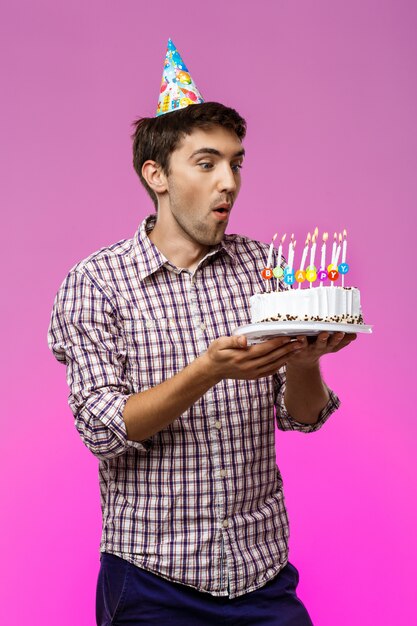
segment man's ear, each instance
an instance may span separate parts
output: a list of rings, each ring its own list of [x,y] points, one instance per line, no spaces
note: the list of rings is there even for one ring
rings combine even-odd
[[[142,169],[142,175],[148,185],[156,194],[165,192],[167,189],[167,179],[160,165],[154,161],[148,160],[143,163]]]

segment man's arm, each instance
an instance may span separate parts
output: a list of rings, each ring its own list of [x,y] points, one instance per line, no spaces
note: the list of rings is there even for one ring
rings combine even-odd
[[[212,342],[207,351],[173,377],[154,387],[130,396],[125,405],[123,416],[126,427],[128,439],[132,441],[143,441],[168,425],[183,413],[213,386],[225,378],[238,379],[256,379],[273,374],[288,361],[289,356],[300,350],[300,346],[283,336],[248,348],[246,337],[233,337],[222,337]]]
[[[76,427],[86,446],[100,459],[110,459],[123,453],[131,446],[143,452],[149,447],[146,439],[172,422],[200,398],[211,387],[224,378],[254,379],[274,374],[287,360],[297,347],[287,338],[282,337],[248,348],[246,338],[222,337],[212,342],[206,352],[174,376],[157,386],[138,393],[132,393],[132,382],[124,375],[127,352],[124,338],[117,323],[117,313],[102,286],[82,269],[76,269],[67,276],[55,299],[48,335],[48,343],[55,357],[67,365],[67,377],[70,388],[69,404],[74,415]]]
[[[300,423],[309,424],[314,424],[318,421],[319,415],[330,399],[328,390],[321,376],[319,364],[320,357],[327,353],[339,351],[350,343],[357,337],[353,334],[335,333],[331,335],[327,333],[320,333],[313,344],[308,344],[306,337],[299,337],[298,342],[303,349],[289,358],[286,365],[286,386],[284,398],[286,408],[291,416]]]

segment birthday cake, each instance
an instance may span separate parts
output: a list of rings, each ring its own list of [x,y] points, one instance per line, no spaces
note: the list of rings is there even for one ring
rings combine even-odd
[[[360,302],[360,294],[359,289],[351,287],[327,286],[299,289],[289,289],[256,294],[250,298],[250,306],[251,322],[256,323],[270,321],[307,321],[362,324],[363,320]]]
[[[315,266],[316,243],[318,236],[318,227],[312,236],[308,233],[299,269],[294,269],[294,253],[296,242],[292,234],[289,246],[287,263],[283,262],[282,248],[286,235],[282,238],[278,251],[277,265],[274,269],[272,264],[275,235],[269,249],[267,265],[261,272],[263,278],[268,283],[265,293],[254,294],[250,299],[250,314],[252,324],[271,321],[280,322],[319,322],[345,324],[363,324],[359,289],[352,287],[345,287],[345,276],[349,270],[349,266],[346,262],[347,238],[347,230],[342,231],[344,235],[335,233],[330,259],[330,265],[326,264],[326,249],[328,233],[323,233],[323,243],[319,268]],[[304,271],[308,253],[310,253],[310,263]],[[341,287],[334,283],[341,277],[342,283]],[[296,281],[299,288],[291,288]],[[342,250],[342,259],[339,265],[339,258]],[[318,286],[313,285],[315,281],[320,281]],[[323,285],[328,280],[331,284]]]

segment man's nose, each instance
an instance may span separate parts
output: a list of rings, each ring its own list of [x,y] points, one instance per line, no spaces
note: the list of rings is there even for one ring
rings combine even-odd
[[[223,192],[233,193],[237,190],[238,184],[237,177],[231,168],[230,164],[224,164],[219,170],[218,191]]]

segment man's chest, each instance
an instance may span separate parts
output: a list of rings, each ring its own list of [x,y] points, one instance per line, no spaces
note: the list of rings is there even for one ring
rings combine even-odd
[[[175,273],[171,271],[161,271],[136,284],[132,283],[130,288],[119,294],[121,301],[118,306],[118,323],[125,348],[127,369],[137,381],[139,374],[146,386],[152,386],[181,370],[200,354],[206,351],[210,343],[220,336],[231,335],[236,327],[250,322],[249,299],[252,294],[253,286],[236,273],[221,272],[216,274],[208,271],[191,274],[187,272]],[[144,369],[147,373],[144,380]]]

